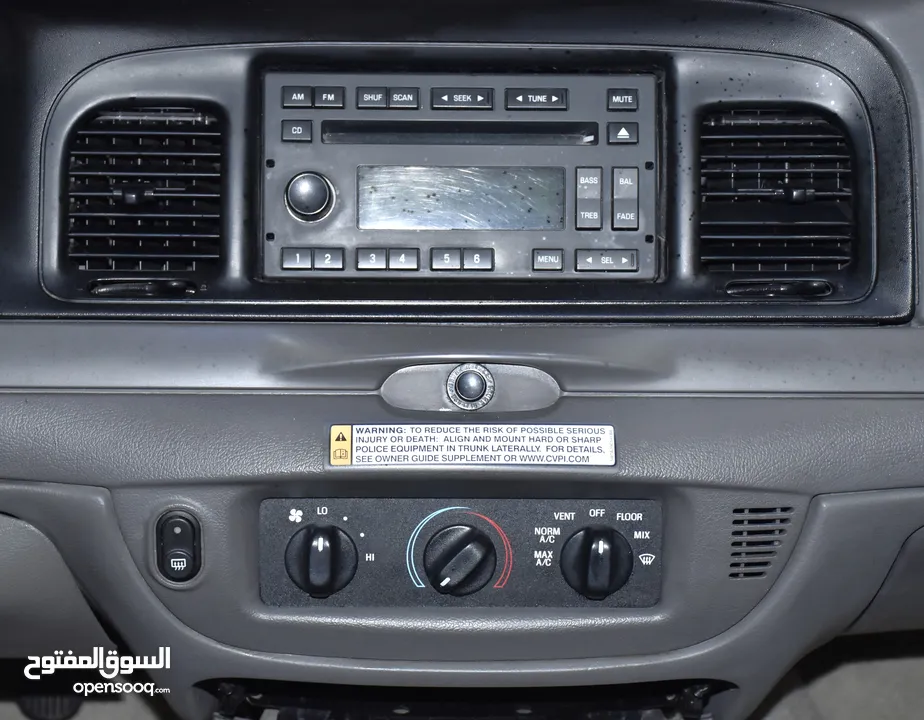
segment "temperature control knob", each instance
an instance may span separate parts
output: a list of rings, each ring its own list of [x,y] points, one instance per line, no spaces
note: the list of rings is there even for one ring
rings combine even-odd
[[[560,556],[561,571],[565,579],[574,590],[591,600],[602,600],[622,587],[627,581],[632,571],[633,563],[632,550],[627,540],[611,527],[594,526],[581,529],[568,539],[562,549]]]
[[[302,220],[311,221],[320,220],[328,213],[333,203],[333,190],[329,181],[322,175],[312,172],[305,172],[294,177],[289,183],[286,190],[286,202],[288,207],[295,216]]]
[[[286,549],[285,563],[288,574],[294,583],[314,598],[325,598],[343,589],[353,578],[357,568],[358,560],[356,548],[350,536],[340,528],[333,526],[308,526],[298,531],[291,539]]]
[[[438,592],[455,596],[463,596],[476,592],[484,587],[493,577],[496,566],[496,551],[493,543],[487,535],[476,528],[465,525],[454,525],[438,531],[429,541],[424,552],[424,567],[430,583]]]

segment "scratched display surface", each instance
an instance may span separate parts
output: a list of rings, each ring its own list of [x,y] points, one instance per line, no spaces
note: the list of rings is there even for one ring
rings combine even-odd
[[[564,228],[564,201],[565,171],[559,167],[439,167],[363,166],[358,169],[358,224],[361,229],[394,230],[560,230]]]

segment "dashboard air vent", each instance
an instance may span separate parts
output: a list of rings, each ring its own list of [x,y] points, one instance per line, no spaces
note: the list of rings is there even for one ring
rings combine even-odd
[[[731,542],[731,556],[729,577],[733,579],[749,579],[766,577],[781,548],[791,522],[794,509],[790,507],[767,507],[765,508],[740,508],[733,511]]]
[[[222,247],[222,185],[223,123],[215,113],[192,107],[115,107],[91,113],[71,136],[67,159],[66,258],[71,270],[95,283],[109,279],[169,278],[198,284],[209,281],[218,273]]]
[[[843,130],[812,110],[763,109],[759,110],[729,110],[708,114],[701,123],[699,254],[704,271],[739,277],[831,276],[847,269],[857,258],[857,237],[853,190],[854,186],[851,148]]]

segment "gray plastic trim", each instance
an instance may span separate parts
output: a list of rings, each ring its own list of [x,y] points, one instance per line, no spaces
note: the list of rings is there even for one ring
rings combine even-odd
[[[170,644],[174,663],[169,671],[154,671],[152,680],[173,690],[166,700],[188,720],[206,718],[202,696],[190,691],[193,683],[212,677],[242,677],[284,680],[393,685],[511,686],[627,683],[653,680],[712,677],[736,683],[743,691],[728,696],[716,708],[716,720],[744,720],[784,672],[806,652],[841,632],[860,614],[877,591],[907,536],[919,527],[924,507],[924,491],[900,491],[826,496],[815,499],[799,543],[782,577],[755,611],[729,631],[696,646],[655,655],[614,658],[558,660],[551,658],[495,662],[378,661],[261,653],[223,645],[196,632],[173,616],[150,589],[127,549],[108,492],[99,488],[0,482],[0,510],[34,523],[55,542],[75,576],[136,652],[154,652],[159,645]],[[369,626],[368,643],[379,642],[374,626]],[[238,563],[253,563],[253,556],[242,556]],[[415,631],[407,632],[407,643],[413,645]],[[202,615],[212,612],[208,606],[200,608]],[[177,497],[183,496],[182,488],[173,488]]]

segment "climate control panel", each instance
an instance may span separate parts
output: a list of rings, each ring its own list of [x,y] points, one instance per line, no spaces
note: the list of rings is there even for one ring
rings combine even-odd
[[[468,499],[460,500],[369,498],[265,499],[260,508],[260,593],[265,604],[282,607],[480,607],[649,607],[658,603],[661,585],[661,505],[656,500],[564,499]]]

